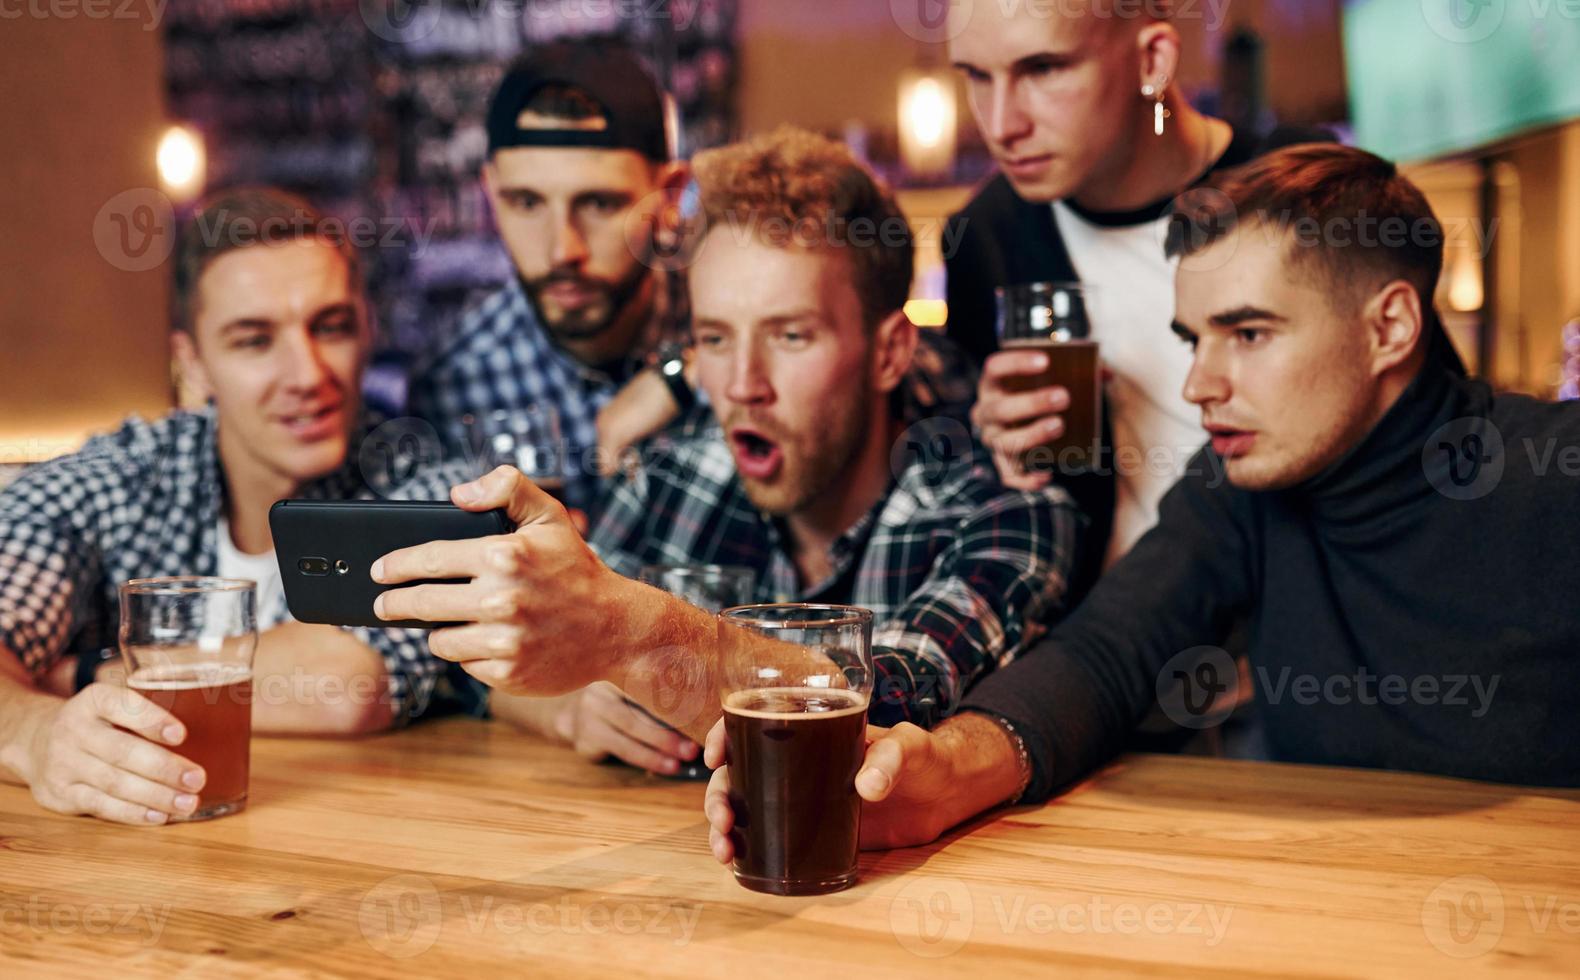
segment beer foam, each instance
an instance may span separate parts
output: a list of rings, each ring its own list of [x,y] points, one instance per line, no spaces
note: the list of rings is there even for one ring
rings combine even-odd
[[[782,720],[813,718],[831,718],[866,712],[868,705],[868,696],[855,692],[834,688],[789,687],[750,689],[733,692],[726,697],[723,707],[725,711],[738,716]],[[830,710],[774,712],[743,707],[746,703],[763,697],[802,698],[823,701],[847,701],[849,706]]]
[[[225,686],[249,680],[251,676],[251,669],[245,665],[210,663],[203,664],[159,666],[139,669],[127,679],[127,683],[130,688],[141,691],[170,691],[189,690]]]

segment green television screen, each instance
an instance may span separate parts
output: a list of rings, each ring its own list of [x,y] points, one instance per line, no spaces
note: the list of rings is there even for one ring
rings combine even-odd
[[[1345,0],[1343,28],[1350,104],[1357,144],[1369,150],[1403,162],[1472,150],[1522,131],[1580,117],[1580,0]]]

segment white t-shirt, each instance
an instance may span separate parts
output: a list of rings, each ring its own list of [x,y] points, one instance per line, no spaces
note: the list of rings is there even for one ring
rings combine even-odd
[[[1183,474],[1187,463],[1206,441],[1197,409],[1182,398],[1183,387],[1193,359],[1189,347],[1173,334],[1175,261],[1164,256],[1166,216],[1139,224],[1110,226],[1091,222],[1061,201],[1052,205],[1055,222],[1079,278],[1088,291],[1086,312],[1103,361],[1114,376],[1107,389],[1116,473],[1116,508],[1105,568],[1126,552],[1156,523],[1160,498]]]
[[[250,579],[256,582],[256,605],[259,631],[267,630],[291,619],[286,603],[282,581],[274,550],[255,556],[243,553],[234,544],[226,517],[220,516],[216,530],[218,575],[222,578]]]

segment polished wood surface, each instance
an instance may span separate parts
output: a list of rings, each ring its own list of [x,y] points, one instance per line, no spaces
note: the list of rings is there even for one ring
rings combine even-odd
[[[0,976],[429,975],[800,977],[1132,975],[1387,976],[1511,972],[1575,976],[1580,958],[1580,796],[1409,775],[1160,756],[1130,756],[1055,804],[995,814],[930,847],[863,856],[861,884],[838,895],[789,900],[746,892],[708,855],[699,784],[672,783],[616,766],[590,765],[568,752],[484,722],[453,719],[359,742],[256,740],[250,809],[238,816],[192,825],[135,830],[42,812],[23,788],[0,786]]]

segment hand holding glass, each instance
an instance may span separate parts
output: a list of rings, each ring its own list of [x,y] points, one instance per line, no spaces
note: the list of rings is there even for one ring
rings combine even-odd
[[[849,606],[783,604],[738,607],[719,614],[721,688],[727,745],[735,877],[746,888],[781,895],[817,895],[849,887],[856,882],[861,805],[854,781],[864,757],[867,707],[874,684],[871,654],[872,612]]]
[[[174,750],[207,773],[196,811],[185,820],[202,820],[238,812],[246,806],[249,778],[253,658],[257,643],[255,585],[252,581],[211,578],[134,579],[120,586],[120,647],[126,665],[128,686],[176,717],[188,731],[185,741]]]
[[[1048,367],[1041,372],[1004,379],[1003,389],[1015,394],[1062,386],[1069,392],[1070,405],[1063,414],[1064,432],[1050,444],[1031,449],[1023,455],[1022,465],[1030,472],[1048,472],[1056,466],[1062,471],[1079,471],[1095,466],[1101,429],[1101,402],[1099,354],[1098,343],[1091,339],[1086,309],[1087,290],[1079,283],[1043,282],[1004,287],[996,291],[999,339],[1004,350],[1033,350],[1047,355]]]

